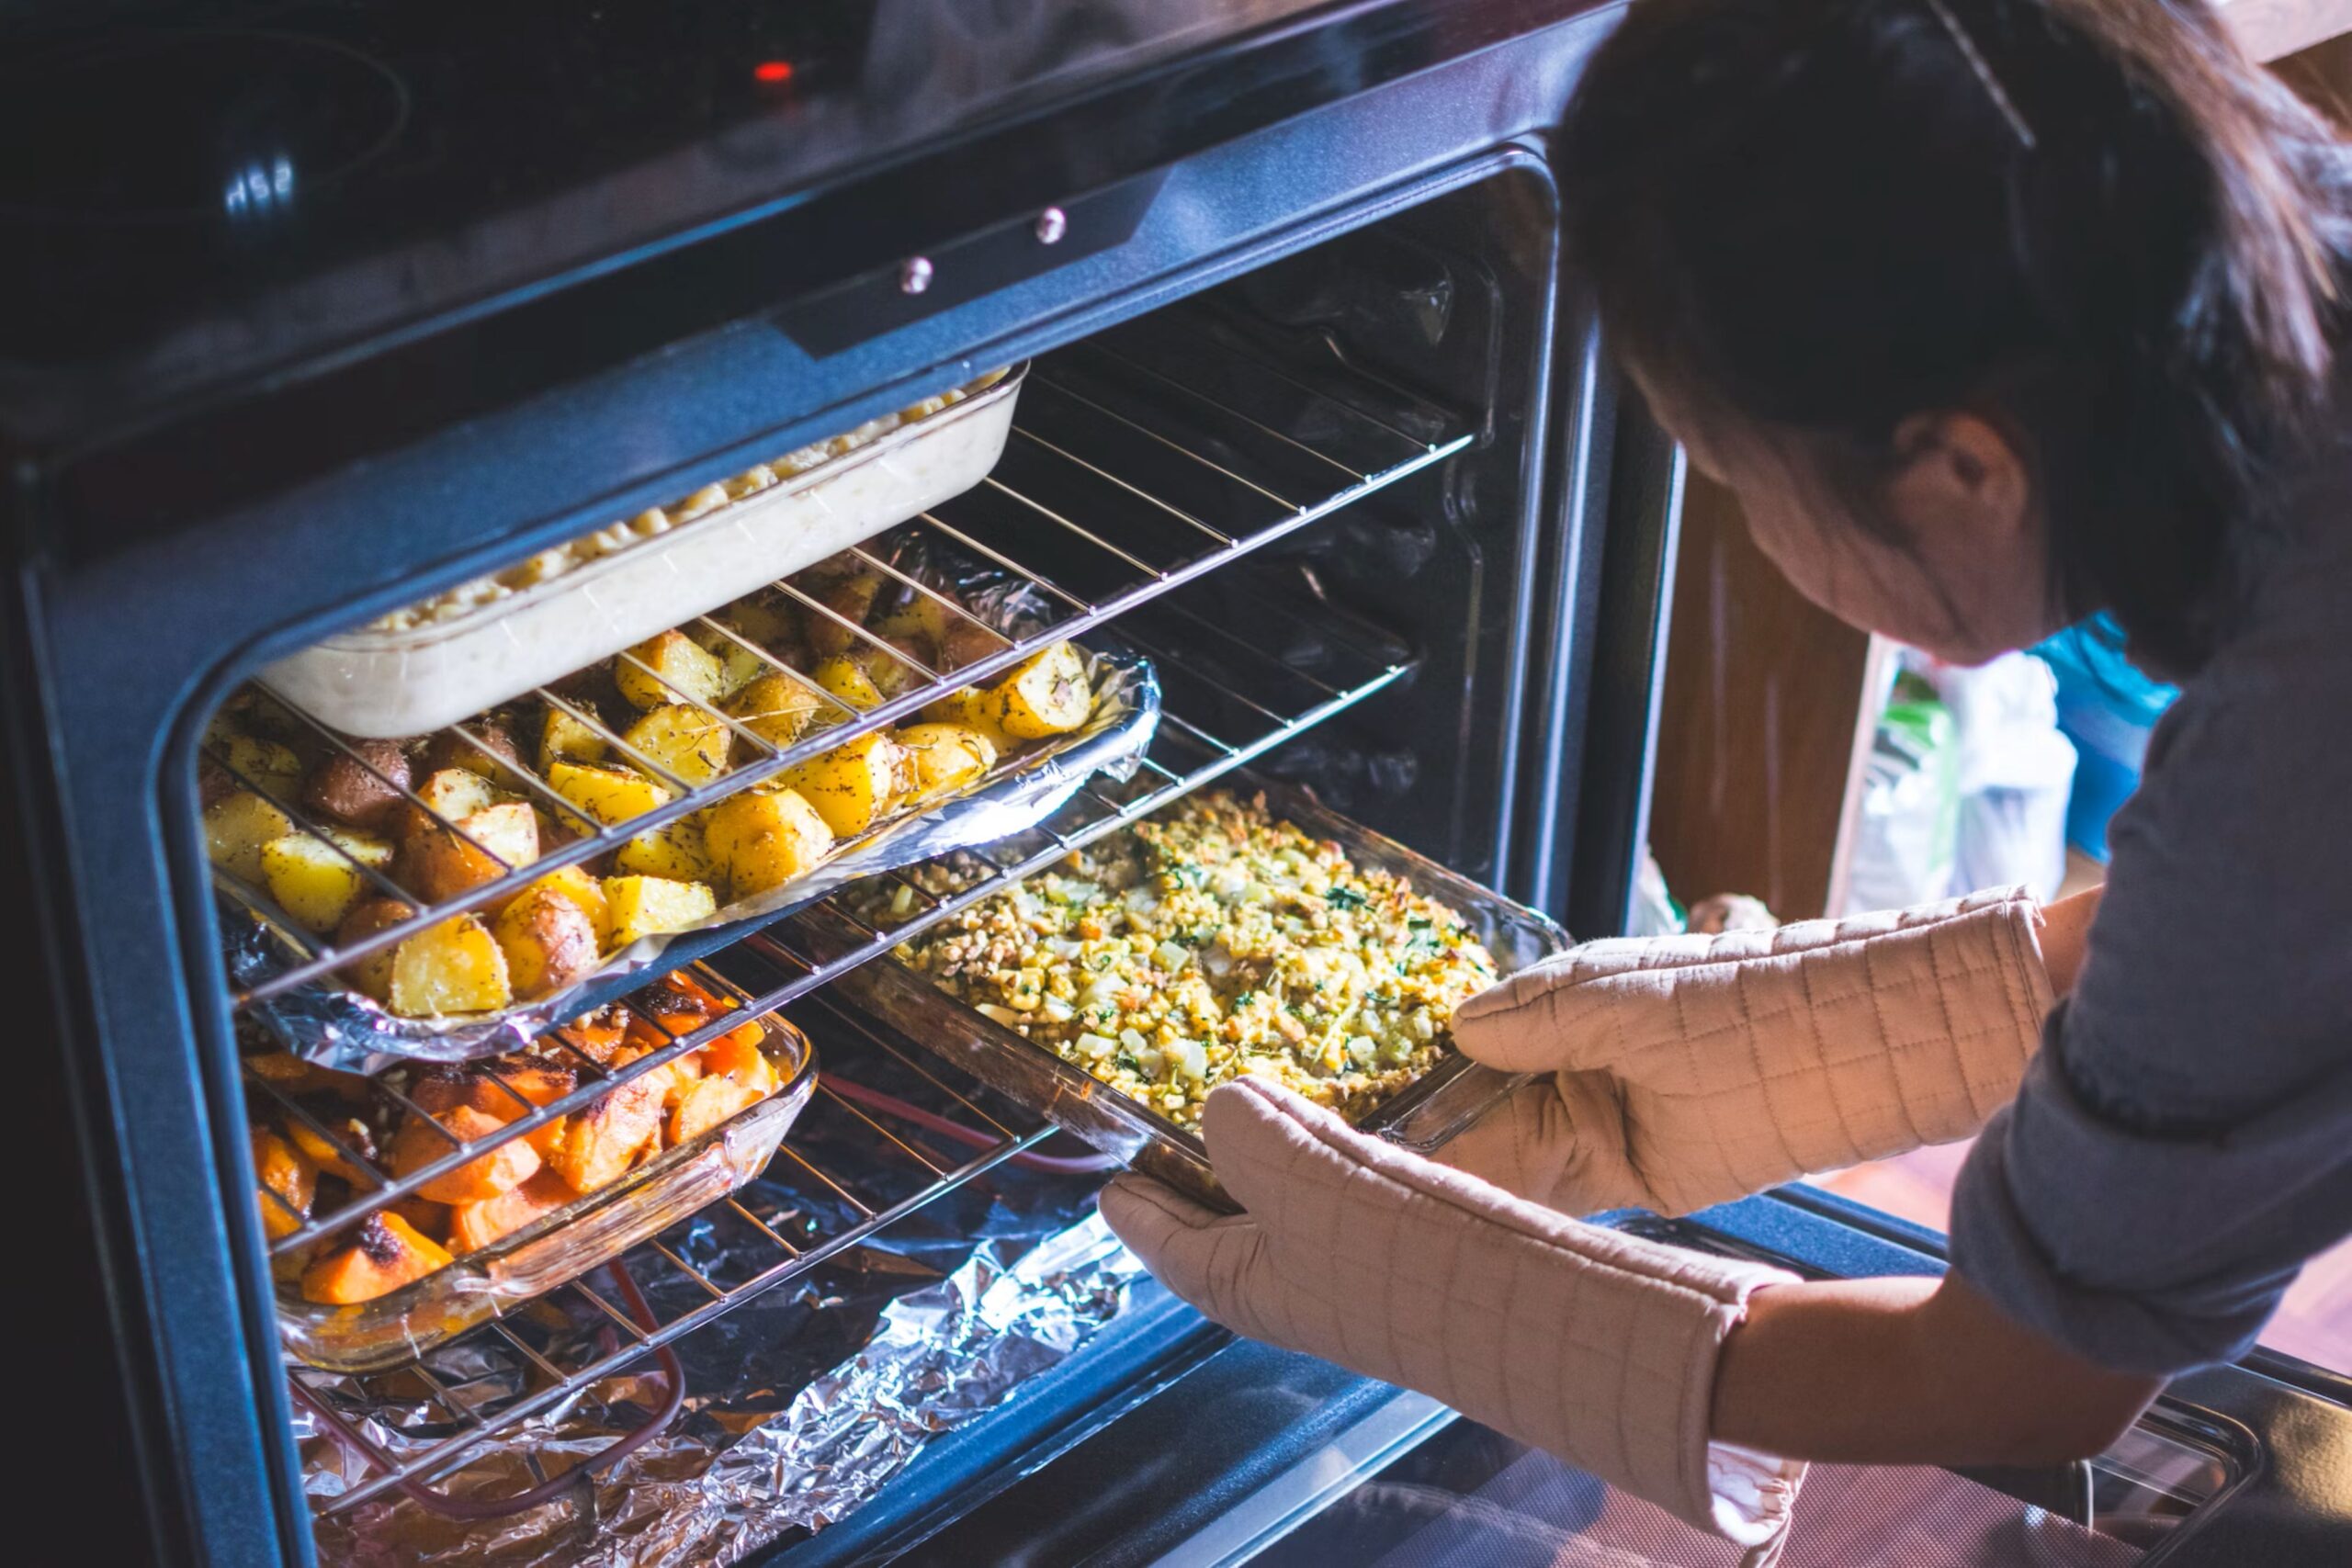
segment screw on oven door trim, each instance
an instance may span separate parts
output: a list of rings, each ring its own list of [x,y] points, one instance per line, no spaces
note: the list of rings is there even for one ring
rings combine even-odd
[[[1034,227],[1035,235],[1039,243],[1049,246],[1057,243],[1068,233],[1069,220],[1066,212],[1058,207],[1048,207],[1038,215]]]
[[[903,263],[899,271],[899,287],[902,293],[911,296],[924,293],[932,284],[935,270],[933,265],[927,257],[914,256]]]

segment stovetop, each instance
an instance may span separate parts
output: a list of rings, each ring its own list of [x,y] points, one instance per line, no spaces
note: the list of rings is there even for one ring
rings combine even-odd
[[[682,0],[519,1],[458,6],[360,0],[196,6],[80,1],[13,9],[0,30],[0,424],[23,445],[47,446],[202,389],[622,260],[937,142],[1127,77],[1151,64],[1313,8],[1317,0],[801,0],[697,5]]]

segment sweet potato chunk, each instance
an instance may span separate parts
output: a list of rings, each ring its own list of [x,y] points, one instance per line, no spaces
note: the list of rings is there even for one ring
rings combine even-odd
[[[573,1118],[553,1168],[574,1192],[584,1194],[598,1190],[626,1173],[647,1143],[659,1134],[663,1101],[671,1081],[667,1073],[656,1071],[625,1084]]]
[[[577,1194],[551,1171],[542,1170],[522,1184],[492,1199],[456,1207],[451,1213],[449,1234],[451,1246],[460,1254],[474,1251],[521,1229],[574,1200]]]
[[[431,1201],[455,1205],[481,1201],[517,1187],[541,1168],[541,1156],[527,1138],[509,1138],[478,1156],[417,1189],[418,1194]],[[430,1122],[412,1114],[394,1137],[390,1153],[393,1174],[403,1178],[451,1152],[452,1145]],[[508,1120],[459,1103],[435,1118],[449,1134],[468,1144],[497,1134]]]
[[[259,1189],[257,1196],[266,1235],[273,1242],[293,1233],[309,1218],[315,1197],[318,1167],[287,1139],[266,1128],[254,1128],[251,1133],[252,1150]]]
[[[728,1076],[714,1074],[700,1077],[679,1098],[670,1115],[668,1141],[673,1147],[704,1134],[764,1098],[763,1093]]]
[[[286,1137],[322,1172],[332,1175],[363,1190],[378,1186],[378,1179],[348,1158],[331,1142],[299,1118],[288,1114],[279,1123]],[[339,1125],[329,1123],[335,1136],[365,1160],[378,1157],[373,1139],[365,1123],[353,1117]]]
[[[304,1270],[300,1287],[305,1300],[324,1304],[351,1304],[372,1300],[422,1279],[452,1262],[449,1251],[422,1235],[399,1214],[385,1213],[369,1217],[353,1244],[321,1258]]]
[[[763,1025],[750,1021],[713,1042],[700,1053],[705,1072],[714,1076],[726,1076],[763,1095],[773,1092],[777,1086],[776,1068],[760,1048],[766,1035]]]
[[[574,1070],[509,1059],[478,1068],[439,1071],[419,1081],[410,1091],[410,1099],[426,1111],[447,1122],[448,1113],[462,1106],[495,1119],[502,1125],[520,1119],[529,1107],[542,1107],[575,1089],[579,1081]],[[551,1157],[561,1143],[565,1122],[559,1118],[524,1135],[543,1158]]]

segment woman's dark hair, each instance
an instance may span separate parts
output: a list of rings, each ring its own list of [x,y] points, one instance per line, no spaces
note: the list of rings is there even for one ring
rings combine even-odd
[[[1561,137],[1561,178],[1573,257],[1614,348],[1699,414],[1797,438],[1834,490],[1860,496],[1894,464],[1893,434],[1909,414],[1945,409],[1976,410],[2020,441],[2043,494],[2060,612],[2111,611],[2141,661],[2179,676],[2202,665],[2228,620],[2246,549],[2279,513],[2298,450],[2326,411],[2352,242],[2352,160],[2326,124],[2245,57],[2199,0],[1638,0],[1590,64]],[[1877,507],[1861,504],[1856,519],[1883,532]]]

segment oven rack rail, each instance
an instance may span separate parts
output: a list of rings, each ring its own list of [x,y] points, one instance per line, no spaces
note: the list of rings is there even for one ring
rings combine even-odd
[[[665,1380],[681,1376],[668,1348],[758,1295],[786,1284],[1048,1139],[1057,1130],[1003,1107],[984,1089],[892,1037],[849,1009],[824,1000],[830,1043],[852,1036],[861,1055],[877,1052],[920,1079],[923,1091],[987,1145],[958,1161],[912,1126],[903,1133],[821,1075],[808,1114],[840,1117],[867,1156],[854,1169],[838,1156],[821,1164],[787,1137],[769,1170],[784,1167],[786,1186],[821,1194],[850,1218],[831,1228],[802,1209],[762,1208],[763,1199],[738,1193],[702,1213],[734,1230],[739,1250],[755,1250],[764,1265],[722,1282],[707,1277],[660,1236],[616,1259],[620,1289],[596,1287],[593,1272],[538,1299],[608,1326],[614,1348],[568,1364],[521,1319],[495,1318],[432,1352],[359,1380],[370,1388],[400,1387],[413,1413],[405,1429],[423,1435],[413,1451],[399,1453],[340,1411],[322,1374],[289,1367],[291,1397],[372,1472],[340,1493],[312,1495],[314,1516],[343,1514],[391,1493],[406,1494],[432,1509],[448,1495],[442,1489],[513,1428],[640,1360],[660,1361]],[[592,1473],[650,1435],[642,1427],[511,1503],[523,1507],[573,1476]],[[665,1319],[648,1305],[664,1272],[684,1278],[699,1303]],[[495,1370],[490,1381],[529,1390],[502,1403],[468,1400],[466,1383],[482,1379],[485,1366]],[[500,1502],[469,1498],[460,1506],[472,1517],[508,1511]]]
[[[1159,660],[1169,692],[1159,730],[1126,782],[1090,781],[1047,822],[996,843],[956,852],[974,878],[952,892],[927,891],[910,867],[855,886],[891,886],[893,912],[882,925],[860,919],[838,895],[820,905],[836,931],[850,933],[819,952],[797,949],[772,931],[748,941],[789,973],[784,981],[758,995],[737,998],[743,1010],[679,1035],[628,996],[617,999],[666,1037],[668,1044],[618,1067],[604,1067],[552,1031],[541,1036],[541,1051],[557,1051],[578,1075],[578,1088],[536,1106],[502,1077],[494,1063],[476,1066],[513,1101],[518,1114],[495,1132],[466,1141],[379,1077],[371,1086],[408,1115],[428,1120],[449,1147],[438,1156],[398,1176],[244,1059],[246,1080],[371,1181],[339,1210],[308,1216],[285,1210],[298,1224],[269,1245],[272,1257],[284,1257],[364,1223],[367,1218],[510,1141],[523,1137],[713,1041],[742,1021],[780,1008],[1087,844],[1150,814],[1361,702],[1409,672],[1409,656],[1369,628],[1346,625],[1329,612],[1311,619],[1295,606],[1282,612],[1316,627],[1317,639],[1339,667],[1318,675],[1172,601],[1157,607],[1130,630],[1129,639]],[[1216,717],[1186,717],[1187,709],[1214,709],[1250,720],[1250,733],[1231,741],[1215,732]],[[1274,625],[1275,605],[1254,618]]]
[[[270,789],[237,766],[222,745],[208,741],[204,758],[237,787],[270,797],[299,830],[322,840],[355,869],[369,894],[411,906],[413,916],[340,943],[307,931],[261,890],[214,868],[217,882],[272,924],[300,956],[290,966],[232,993],[239,1010],[318,980],[438,923],[495,904],[543,876],[706,808],[785,770],[1007,671],[1045,646],[1080,635],[1452,456],[1476,439],[1472,431],[1432,439],[1400,426],[1432,424],[1428,412],[1375,414],[1389,390],[1368,383],[1343,398],[1218,339],[1204,339],[1185,354],[1159,354],[1151,366],[1108,344],[1085,344],[1033,368],[1005,459],[978,489],[907,525],[895,536],[990,563],[1049,604],[1049,623],[1033,635],[1006,638],[956,601],[862,546],[847,553],[866,569],[927,601],[992,649],[951,670],[932,668],[787,581],[772,590],[870,656],[893,661],[910,682],[906,691],[860,713],[831,696],[803,671],[707,615],[679,629],[759,659],[763,671],[791,675],[830,705],[830,722],[782,747],[678,687],[627,651],[616,656],[730,737],[747,760],[697,785],[631,746],[593,710],[543,687],[531,695],[582,724],[607,748],[671,793],[669,801],[617,823],[591,822],[533,767],[493,752],[485,731],[468,722],[446,729],[450,755],[479,755],[533,804],[582,835],[525,864],[509,864],[404,786],[378,772],[346,739],[256,682],[318,744],[398,793],[405,808],[500,868],[495,877],[438,902],[425,902],[350,852],[286,789]]]

